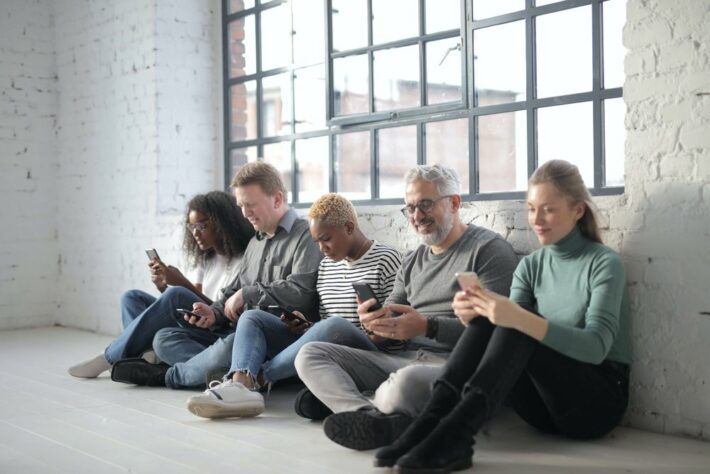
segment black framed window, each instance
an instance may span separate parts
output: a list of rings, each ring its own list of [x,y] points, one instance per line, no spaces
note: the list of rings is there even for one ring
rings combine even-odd
[[[225,180],[247,161],[263,160],[273,164],[283,173],[292,203],[306,205],[322,193],[335,190],[360,203],[392,203],[402,201],[402,174],[413,165],[438,162],[454,167],[461,174],[465,200],[521,198],[531,171],[547,159],[562,158],[576,163],[593,194],[614,194],[623,192],[623,52],[621,33],[625,19],[625,0],[508,1],[482,0],[223,0],[225,115]]]

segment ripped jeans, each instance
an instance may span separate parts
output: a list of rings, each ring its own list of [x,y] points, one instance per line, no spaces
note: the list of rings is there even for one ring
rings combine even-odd
[[[253,379],[262,371],[266,384],[297,375],[294,363],[297,354],[301,347],[309,342],[320,341],[372,351],[378,350],[376,346],[361,329],[346,319],[334,316],[317,322],[303,334],[299,336],[294,335],[283,321],[277,316],[262,310],[249,310],[240,316],[235,335],[229,374],[236,372],[244,372],[250,374]]]

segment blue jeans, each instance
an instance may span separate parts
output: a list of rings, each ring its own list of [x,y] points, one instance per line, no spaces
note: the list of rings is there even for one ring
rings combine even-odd
[[[180,316],[176,312],[176,308],[191,308],[194,302],[201,301],[199,297],[190,291],[182,287],[169,287],[162,295],[146,306],[148,299],[143,296],[136,289],[125,293],[122,298],[122,318],[125,330],[105,349],[105,358],[111,364],[129,357],[137,357],[151,348],[154,335],[161,328],[177,326],[177,320]],[[135,313],[145,306],[141,313]]]
[[[187,388],[204,386],[206,377],[212,370],[227,369],[234,339],[234,333],[232,328],[219,332],[192,326],[183,321],[179,321],[180,327],[167,327],[158,331],[153,340],[153,346],[157,356],[163,361],[171,365],[165,376],[166,386],[172,388]]]
[[[367,350],[377,350],[377,347],[362,330],[346,319],[339,317],[330,317],[316,323],[301,336],[294,335],[280,318],[270,313],[259,310],[250,310],[240,316],[234,340],[230,372],[245,372],[255,379],[261,369],[266,384],[297,375],[294,362],[299,349],[307,343],[315,341],[326,342]]]

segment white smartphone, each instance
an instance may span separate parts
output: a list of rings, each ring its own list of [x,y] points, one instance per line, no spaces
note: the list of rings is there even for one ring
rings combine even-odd
[[[457,272],[455,275],[461,288],[461,289],[465,290],[469,288],[474,285],[481,286],[480,280],[478,276],[475,272]]]
[[[160,258],[156,250],[154,248],[152,249],[146,249],[145,251],[147,255],[150,260],[154,260],[155,259],[160,261]]]

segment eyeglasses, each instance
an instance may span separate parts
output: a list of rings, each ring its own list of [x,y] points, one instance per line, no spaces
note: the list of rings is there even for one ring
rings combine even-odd
[[[207,228],[208,226],[209,220],[202,220],[194,224],[190,223],[185,224],[187,228],[192,234],[196,231],[204,232]]]
[[[435,204],[439,201],[443,199],[452,197],[452,195],[446,195],[433,200],[431,199],[425,199],[420,201],[415,204],[408,204],[400,209],[401,213],[407,218],[415,213],[417,208],[423,213],[427,213],[431,211]]]

